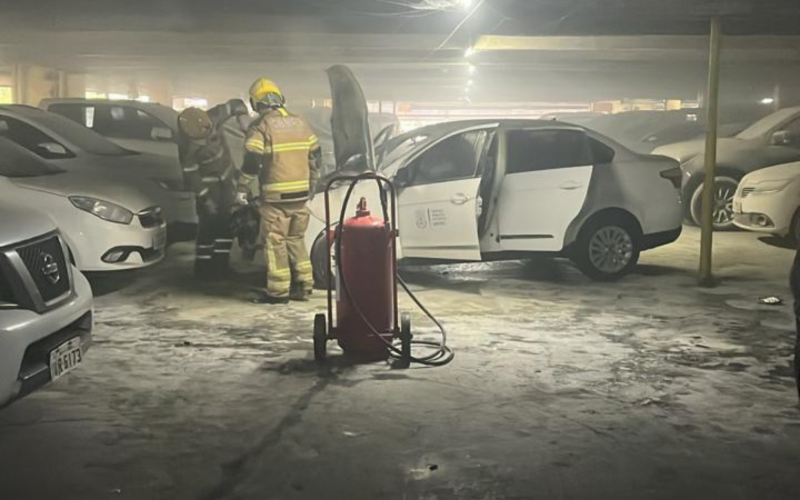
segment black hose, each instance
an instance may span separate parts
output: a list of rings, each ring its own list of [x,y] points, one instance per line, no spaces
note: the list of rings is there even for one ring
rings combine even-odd
[[[339,235],[335,239],[335,258],[343,291],[350,299],[354,308],[363,322],[367,325],[374,335],[384,343],[389,351],[391,357],[398,360],[403,359],[402,350],[395,345],[400,339],[396,339],[394,344],[383,337],[387,332],[379,332],[366,317],[357,302],[353,300],[348,288],[341,258],[341,235],[344,230],[344,222],[349,201],[355,186],[362,180],[362,176],[357,176],[351,182],[343,201],[339,219]],[[417,340],[411,340],[412,346],[420,346],[435,349],[433,353],[422,357],[409,356],[409,361],[428,366],[443,366],[451,362],[454,358],[454,352],[446,345],[447,335],[445,328],[441,323],[424,305],[413,293],[397,272],[395,277],[408,295],[413,301],[437,327],[441,333],[441,342]],[[389,216],[386,197],[383,188],[382,182],[389,182],[376,178],[381,196],[381,203],[385,222],[389,229],[394,222]]]

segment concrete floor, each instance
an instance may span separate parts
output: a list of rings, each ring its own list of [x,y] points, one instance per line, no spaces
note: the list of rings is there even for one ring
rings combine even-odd
[[[0,412],[0,496],[3,500],[96,499],[430,499],[786,499],[800,496],[800,414],[790,366],[794,337],[787,278],[793,252],[765,245],[748,233],[717,234],[716,260],[721,286],[708,290],[694,286],[699,233],[689,228],[677,244],[644,254],[638,273],[612,285],[589,282],[566,263],[552,261],[418,268],[404,272],[425,303],[446,322],[457,357],[448,368],[392,371],[385,365],[349,366],[339,357],[323,370],[310,361],[312,316],[324,308],[322,298],[285,307],[251,305],[245,302],[260,273],[209,286],[191,279],[191,246],[176,246],[167,262],[154,269],[114,278],[96,277],[96,344],[78,373]],[[781,307],[757,306],[757,297],[776,293],[788,301]],[[421,333],[432,331],[419,314],[413,314]]]

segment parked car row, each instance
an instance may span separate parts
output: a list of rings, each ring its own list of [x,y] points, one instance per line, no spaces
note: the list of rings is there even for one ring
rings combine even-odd
[[[168,225],[193,224],[196,218],[194,194],[183,190],[182,171],[176,157],[131,151],[64,117],[31,106],[0,106],[0,287],[0,408],[71,372],[81,364],[92,340],[92,294],[90,286],[82,271],[112,271],[145,267],[161,261],[165,255]]]

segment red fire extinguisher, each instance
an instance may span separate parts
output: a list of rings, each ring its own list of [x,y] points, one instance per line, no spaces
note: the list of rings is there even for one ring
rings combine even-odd
[[[326,360],[328,340],[337,340],[345,355],[358,362],[370,362],[394,358],[396,367],[408,367],[412,361],[432,366],[441,366],[453,360],[453,353],[446,345],[446,334],[443,327],[412,293],[397,275],[396,191],[390,180],[374,171],[361,174],[335,177],[329,181],[324,192],[325,198],[326,225],[329,237],[326,262],[328,282],[327,314],[316,314],[314,328],[314,357],[319,362]],[[424,341],[412,341],[410,314],[399,315],[397,285],[399,281],[412,299],[441,330],[442,342]],[[354,216],[347,218],[348,202],[356,185],[363,181],[375,181],[379,188],[381,203],[379,209],[382,217],[373,214],[376,207],[368,207],[365,198],[361,198]],[[350,183],[343,201],[338,220],[334,221],[331,216],[329,193],[333,185],[342,182]],[[430,354],[420,357],[412,357],[411,343],[433,350]],[[334,284],[334,261],[336,271]],[[338,294],[334,300],[334,289]]]
[[[362,361],[386,360],[389,356],[388,344],[393,340],[396,308],[395,285],[394,232],[384,219],[372,216],[368,209],[366,199],[361,197],[355,216],[345,220],[338,232],[340,257],[340,279],[346,283],[346,290],[339,284],[339,298],[336,309],[337,314],[338,344],[349,356]],[[378,338],[374,330],[384,339]],[[363,311],[363,318],[357,309]]]

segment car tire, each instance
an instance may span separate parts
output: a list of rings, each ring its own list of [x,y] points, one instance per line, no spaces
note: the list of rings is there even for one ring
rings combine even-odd
[[[799,208],[793,217],[790,228],[789,233],[786,237],[786,242],[791,246],[796,247],[800,247],[800,210]]]
[[[733,222],[733,199],[739,184],[739,179],[728,175],[717,175],[715,179],[714,193],[715,199],[715,206],[713,227],[715,231],[730,231],[736,228]],[[700,182],[695,188],[692,193],[689,203],[690,214],[693,223],[698,226],[701,226],[702,210],[702,195],[704,183]]]
[[[794,369],[796,382],[796,386],[799,399],[800,397],[800,327],[798,327],[798,331],[797,336],[795,343]]]
[[[619,214],[613,214],[590,220],[581,230],[578,237],[571,250],[571,259],[583,274],[596,281],[616,281],[628,274],[638,262],[641,250],[641,232],[632,217]]]
[[[311,257],[313,276],[314,288],[320,290],[328,290],[330,283],[328,276],[328,269],[327,260],[328,256],[326,246],[326,239],[323,232],[316,238],[311,251]]]

